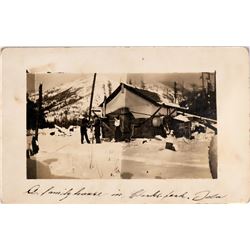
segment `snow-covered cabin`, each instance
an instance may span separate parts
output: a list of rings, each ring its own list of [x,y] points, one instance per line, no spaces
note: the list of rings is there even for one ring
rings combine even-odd
[[[165,133],[161,130],[163,130],[162,122],[170,117],[175,116],[177,111],[182,111],[187,109],[181,107],[177,104],[169,102],[162,102],[162,99],[158,93],[133,86],[125,83],[121,83],[106,99],[99,106],[103,107],[103,112],[107,118],[103,120],[105,124],[104,137],[112,137],[112,131],[114,131],[113,121],[115,117],[119,116],[121,123],[121,129],[123,134],[125,138],[130,137],[152,137],[158,134]]]

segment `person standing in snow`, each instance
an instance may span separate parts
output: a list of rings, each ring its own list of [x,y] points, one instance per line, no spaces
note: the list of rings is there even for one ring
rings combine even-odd
[[[95,133],[94,131],[96,143],[101,143],[100,136],[101,132],[100,134],[101,123],[100,119],[97,117],[95,117],[94,122]]]
[[[86,115],[85,115],[82,120],[81,122],[81,126],[80,130],[81,134],[81,144],[85,143],[84,142],[84,136],[86,140],[89,145],[90,142],[88,138],[87,131],[88,125],[88,121],[86,117]]]
[[[26,157],[29,158],[34,155],[38,153],[39,149],[38,141],[37,140],[35,136],[33,131],[32,130],[28,130],[27,133],[27,142]]]
[[[36,137],[34,135],[32,138],[32,145],[33,151],[33,155],[38,153],[39,149],[39,145]]]
[[[117,117],[115,117],[115,123],[114,121],[115,131],[115,142],[118,142],[120,140],[121,136],[120,121],[119,116]]]

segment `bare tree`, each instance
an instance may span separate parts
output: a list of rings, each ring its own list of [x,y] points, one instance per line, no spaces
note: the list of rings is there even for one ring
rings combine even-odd
[[[105,97],[106,95],[106,91],[105,84],[102,85],[102,86],[104,94]]]
[[[144,89],[146,88],[145,82],[142,80],[141,81],[141,88]]]
[[[107,88],[108,86],[108,92],[110,96],[112,92],[112,85],[111,81],[108,81]]]

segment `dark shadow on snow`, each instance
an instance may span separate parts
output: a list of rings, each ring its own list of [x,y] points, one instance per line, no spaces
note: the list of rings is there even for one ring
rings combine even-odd
[[[121,173],[121,178],[124,179],[131,179],[133,175],[132,173],[128,172],[125,172]]]
[[[27,179],[76,179],[76,178],[65,176],[61,176],[53,175],[50,170],[49,165],[50,163],[57,161],[57,159],[55,158],[49,159],[43,162],[49,164],[47,165],[38,161],[34,158],[29,158],[31,159],[27,159]]]

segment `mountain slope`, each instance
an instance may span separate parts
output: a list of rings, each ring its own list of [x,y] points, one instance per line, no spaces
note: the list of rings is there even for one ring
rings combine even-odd
[[[92,87],[93,79],[93,75],[88,77],[82,78],[72,81],[58,85],[55,87],[48,89],[43,92],[43,108],[45,111],[47,121],[54,121],[54,119],[61,120],[67,117],[68,120],[77,119],[84,113],[88,111],[90,102]],[[93,107],[97,107],[103,100],[105,95],[107,96],[119,86],[120,82],[111,80],[107,77],[102,75],[98,75],[96,80],[95,91],[94,89]],[[168,87],[163,84],[152,84],[146,83],[145,89],[150,91],[155,92],[159,95],[161,102],[168,103],[174,103],[174,92],[173,88]],[[34,101],[38,99],[38,92],[31,94],[30,98]],[[183,96],[178,91],[178,99],[179,101],[183,99]],[[135,86],[134,87],[139,88],[142,86]]]

